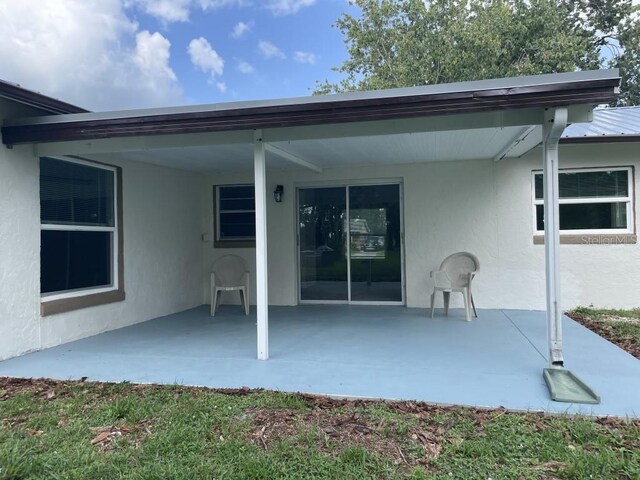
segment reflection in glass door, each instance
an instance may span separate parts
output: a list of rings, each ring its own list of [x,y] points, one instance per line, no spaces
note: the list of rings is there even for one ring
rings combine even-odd
[[[401,234],[400,221],[399,185],[390,185],[356,186],[348,187],[349,197],[350,253],[350,279],[351,301],[382,302],[402,302]]]
[[[301,302],[336,302],[403,303],[400,188],[398,184],[337,187],[323,187],[303,188],[298,191],[300,298]]]
[[[299,240],[300,300],[305,301],[348,301],[346,244],[346,233],[344,229],[346,218],[346,191],[344,187],[312,188],[299,190]]]

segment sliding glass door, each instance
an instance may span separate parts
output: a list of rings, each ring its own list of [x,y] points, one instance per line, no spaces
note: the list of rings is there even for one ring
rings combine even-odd
[[[346,241],[347,235],[345,228],[347,215],[345,191],[344,187],[333,188],[312,188],[299,190],[299,243],[300,297],[301,301],[348,301],[348,286]]]
[[[386,184],[381,185],[359,185],[335,187],[317,187],[298,189],[299,253],[300,302],[342,303],[403,303],[400,184]]]

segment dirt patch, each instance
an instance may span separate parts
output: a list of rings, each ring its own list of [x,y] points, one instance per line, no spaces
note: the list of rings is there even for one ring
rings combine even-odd
[[[344,452],[346,448],[360,447],[365,450],[393,460],[394,464],[410,468],[420,465],[424,467],[441,453],[444,430],[443,426],[433,427],[426,425],[420,425],[403,432],[389,431],[381,420],[376,420],[365,414],[352,411],[336,412],[328,404],[333,403],[334,408],[345,402],[341,400],[318,401],[323,406],[314,408],[310,411],[304,411],[288,409],[250,409],[245,412],[251,420],[253,425],[249,432],[249,439],[256,445],[266,450],[272,448],[279,440],[299,438],[301,442],[313,442],[318,450],[327,455],[335,456]]]
[[[613,322],[620,323],[628,323],[633,324],[640,325],[640,318],[629,317],[615,316],[606,316],[598,319],[604,323],[609,323]]]
[[[153,434],[150,421],[146,420],[132,425],[128,424],[99,427],[95,427],[91,428],[92,436],[90,443],[96,446],[101,453],[107,453],[113,449],[117,442],[125,442],[138,448],[142,442],[144,438]]]
[[[625,323],[640,324],[640,319],[636,318],[609,316],[596,320],[576,312],[566,312],[566,315],[574,320],[607,340],[623,349],[638,359],[640,359],[640,338],[633,336],[621,336],[617,333],[614,323]]]
[[[58,396],[58,394],[63,395],[67,390],[64,383],[46,379],[28,379],[18,378],[0,377],[0,401],[8,399],[24,393],[27,393],[36,397],[52,400]]]
[[[462,438],[449,434],[449,430],[461,419],[471,420],[476,425],[476,435],[484,436],[484,425],[497,417],[507,413],[505,409],[461,409],[453,407],[432,405],[416,402],[392,402],[369,400],[348,400],[309,395],[302,395],[310,410],[290,409],[249,409],[244,413],[253,425],[248,434],[249,440],[264,450],[272,448],[280,439],[298,439],[302,442],[312,441],[317,449],[327,455],[339,455],[348,447],[357,446],[391,460],[397,465],[408,470],[418,466],[428,470],[432,469],[431,461],[438,457],[447,443],[456,446],[463,442]],[[389,409],[390,413],[399,414],[406,422],[399,424],[389,418],[373,416],[363,408],[382,403]],[[544,418],[536,414],[529,414],[539,419]]]

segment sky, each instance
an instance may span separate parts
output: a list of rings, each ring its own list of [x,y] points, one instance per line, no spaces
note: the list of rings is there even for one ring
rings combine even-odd
[[[338,79],[337,74],[330,69],[338,66],[348,57],[341,33],[333,25],[342,12],[358,13],[346,0],[0,0],[0,16],[3,26],[3,40],[0,44],[0,78],[94,111],[155,107],[303,96],[311,94],[317,81]]]

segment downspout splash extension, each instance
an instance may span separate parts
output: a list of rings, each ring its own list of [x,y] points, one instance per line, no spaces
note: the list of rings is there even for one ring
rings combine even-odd
[[[589,387],[570,371],[564,368],[564,362],[562,338],[562,317],[560,297],[559,240],[559,188],[558,147],[560,138],[567,125],[568,115],[567,108],[548,109],[543,128],[543,144],[544,166],[543,174],[544,190],[546,292],[548,329],[548,351],[549,367],[543,370],[543,376],[550,393],[552,400],[561,402],[595,404],[600,404],[600,397]]]

